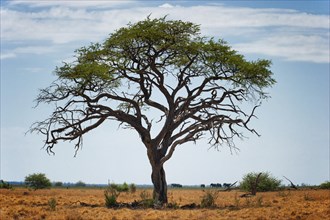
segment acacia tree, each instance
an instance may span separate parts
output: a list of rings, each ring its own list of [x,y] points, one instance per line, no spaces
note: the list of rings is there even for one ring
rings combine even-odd
[[[53,153],[54,146],[60,141],[76,141],[75,147],[76,151],[81,147],[84,134],[97,127],[107,120],[119,121],[122,126],[135,129],[147,150],[147,155],[152,168],[151,180],[154,186],[153,200],[160,204],[167,203],[167,185],[163,166],[172,156],[177,146],[190,142],[195,142],[206,135],[210,145],[216,147],[227,143],[231,149],[235,148],[233,137],[242,137],[242,131],[247,130],[258,135],[256,131],[248,126],[262,100],[268,97],[264,90],[275,83],[270,70],[270,60],[249,61],[228,46],[226,42],[201,36],[199,25],[179,20],[169,20],[165,18],[153,19],[148,18],[144,20],[119,29],[110,35],[102,44],[95,43],[77,50],[75,61],[56,68],[55,73],[59,78],[47,88],[41,90],[36,103],[55,103],[55,109],[50,117],[33,125],[31,131],[46,135],[45,144],[48,153]],[[242,107],[245,102],[254,103],[250,109],[246,110]]]

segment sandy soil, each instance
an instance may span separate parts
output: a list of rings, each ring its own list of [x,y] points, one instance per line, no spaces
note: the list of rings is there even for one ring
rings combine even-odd
[[[238,197],[244,192],[235,191],[227,192],[219,192],[216,202],[218,208],[210,209],[194,209],[190,210],[174,209],[164,209],[160,210],[150,209],[140,209],[134,210],[125,208],[117,209],[109,209],[105,207],[104,200],[103,189],[53,189],[32,191],[22,188],[16,188],[13,190],[0,189],[0,219],[51,219],[62,220],[108,219],[113,220],[134,219],[139,220],[144,219],[157,220],[188,219],[192,220],[196,219],[255,219],[259,220],[268,219],[330,219],[330,190],[308,190],[286,191],[259,193],[255,197],[245,198]],[[200,189],[169,189],[169,203],[175,203],[179,206],[193,203],[200,204],[201,198],[205,193]],[[141,200],[140,194],[143,190],[139,189],[134,194],[126,193],[119,194],[119,202],[132,202],[135,200]],[[49,204],[50,199],[55,199],[57,204],[54,211]],[[147,191],[151,194],[151,189]]]

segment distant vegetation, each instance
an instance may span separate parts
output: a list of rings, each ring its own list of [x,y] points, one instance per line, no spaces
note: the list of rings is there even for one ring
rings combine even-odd
[[[330,181],[327,181],[325,182],[321,184],[320,184],[319,188],[324,189],[330,189]]]
[[[56,182],[52,184],[56,187],[62,187],[63,186],[63,182]]]
[[[280,186],[282,181],[274,177],[268,172],[258,173],[252,172],[244,175],[241,183],[240,181],[240,189],[242,190],[251,192],[252,191],[254,186],[256,187],[256,191],[260,192],[271,191],[277,190]],[[259,175],[259,179],[257,179],[258,177]]]
[[[146,189],[152,187],[152,185],[137,185],[133,183],[129,184],[125,182],[122,184],[117,184],[113,183],[109,184],[88,184],[80,180],[75,183],[56,181],[57,182],[52,182],[47,178],[45,174],[41,173],[35,173],[25,177],[25,182],[13,181],[8,181],[0,180],[0,189],[11,189],[14,187],[26,186],[36,190],[37,189],[41,189],[55,187],[75,188],[75,187],[79,188],[83,187],[104,189],[110,186],[118,192],[126,192],[135,193],[138,188]],[[243,191],[251,192],[252,188],[255,184],[257,177],[261,173],[251,172],[243,176],[243,177],[238,186],[230,187],[227,185],[235,185],[236,182],[232,184],[226,183],[221,184],[219,183],[216,184],[212,183],[208,184],[192,185],[170,184],[168,186],[172,188],[180,187],[181,188],[200,188],[204,189],[213,188],[222,188],[219,190],[228,191],[235,189],[239,189]],[[280,189],[289,188],[293,188],[292,185],[293,183],[289,180],[291,184],[287,185],[282,184],[281,180],[273,176],[268,172],[262,172],[259,178],[256,189],[258,192],[273,191]],[[326,181],[318,185],[310,185],[302,183],[301,185],[296,185],[299,189],[303,188],[324,189],[330,189],[330,181]]]
[[[8,183],[3,180],[1,180],[0,183],[0,189],[11,189],[12,187],[12,185]]]
[[[84,182],[80,180],[80,182],[79,180],[76,184],[75,182],[75,187],[86,187],[86,183],[84,183]]]
[[[35,190],[39,189],[50,188],[51,186],[51,181],[44,175],[46,174],[40,173],[36,173],[29,175],[25,177],[25,185],[26,185],[31,188]]]
[[[117,207],[118,203],[117,204],[117,199],[122,191],[123,192],[129,193],[127,192],[134,193],[136,192],[136,185],[133,183],[129,185],[125,182],[122,185],[113,183],[107,185],[109,186],[104,190],[105,202],[105,206],[108,208]]]

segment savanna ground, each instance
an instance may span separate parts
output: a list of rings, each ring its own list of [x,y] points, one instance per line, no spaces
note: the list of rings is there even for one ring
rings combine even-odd
[[[217,208],[176,209],[172,208],[166,208],[159,210],[148,208],[131,209],[127,208],[109,209],[105,207],[104,194],[104,189],[49,189],[33,191],[23,188],[16,188],[11,190],[3,189],[0,190],[0,219],[4,220],[9,219],[51,219],[62,220],[102,219],[119,220],[124,219],[135,220],[150,219],[151,220],[179,219],[261,219],[330,219],[330,190],[314,190],[310,189],[288,190],[273,192],[257,193],[256,197],[242,198],[238,197],[244,192],[234,190],[229,192],[219,192],[216,201]],[[193,203],[200,204],[202,196],[205,195],[206,190],[198,189],[169,189],[168,195],[170,203],[180,206]],[[132,202],[135,200],[141,200],[141,193],[144,189],[139,189],[134,193],[121,193],[117,202]],[[147,188],[146,192],[151,194],[152,190]],[[56,201],[56,205],[50,203]]]

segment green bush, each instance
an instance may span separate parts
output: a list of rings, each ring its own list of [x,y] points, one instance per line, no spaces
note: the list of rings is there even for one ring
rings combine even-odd
[[[79,182],[75,183],[75,187],[86,187],[86,183],[85,183],[82,181],[77,181]]]
[[[56,187],[62,187],[63,185],[63,183],[61,182],[55,182],[54,185]]]
[[[129,185],[129,189],[130,193],[135,193],[136,191],[136,185],[133,183]]]
[[[40,173],[35,173],[30,175],[29,175],[25,177],[25,186],[26,184],[29,188],[30,187],[35,190],[39,189],[50,188],[51,186],[51,181],[44,175],[46,174]]]
[[[327,181],[319,185],[319,188],[324,189],[330,189],[330,181]]]
[[[151,195],[151,194],[144,190],[140,193],[141,202],[142,206],[146,208],[150,208],[154,207],[154,200]]]
[[[257,189],[258,192],[273,191],[279,188],[282,181],[270,175],[270,173],[266,172],[264,172],[260,175],[258,184],[256,189]],[[240,189],[242,190],[251,192],[252,191],[252,187],[255,182],[257,177],[259,173],[252,172],[247,174],[243,177],[243,178],[242,182],[240,182]]]
[[[0,189],[12,189],[12,185],[11,185],[8,183],[2,180],[0,182]]]
[[[118,185],[113,183],[111,184],[109,184],[107,188],[104,192],[105,200],[105,206],[108,208],[116,207],[117,205],[117,199],[120,193],[118,190]]]
[[[117,199],[121,192],[135,192],[136,188],[134,184],[131,184],[130,186],[125,182],[121,185],[113,183],[109,184],[108,185],[108,186],[104,192],[105,199],[105,203],[106,207],[110,208],[118,206]]]
[[[118,190],[120,192],[128,192],[129,191],[129,187],[127,183],[125,181],[122,185],[118,185],[117,191]]]
[[[119,192],[127,192],[129,191],[129,187],[127,183],[125,181],[122,185],[113,183],[109,184],[110,187],[117,190]]]
[[[204,195],[202,196],[201,205],[202,208],[212,208],[216,206],[216,200],[218,197],[218,191],[214,191],[210,190],[211,191],[206,191]]]
[[[112,193],[111,192],[106,190],[104,193],[105,199],[105,205],[107,208],[111,208],[116,206],[117,204],[117,195]]]

